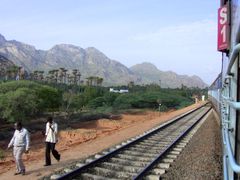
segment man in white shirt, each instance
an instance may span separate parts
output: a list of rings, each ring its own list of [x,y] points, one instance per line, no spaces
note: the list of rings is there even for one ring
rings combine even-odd
[[[29,149],[29,144],[30,140],[28,131],[24,128],[22,126],[21,122],[16,122],[15,125],[15,131],[13,136],[9,144],[8,145],[8,149],[13,146],[13,154],[15,159],[16,167],[17,172],[13,175],[17,175],[20,174],[25,175],[25,167],[22,160],[22,156],[24,152],[27,153],[28,153]]]
[[[55,159],[59,161],[60,161],[60,155],[56,149],[55,151],[55,145],[57,142],[57,140],[58,126],[56,122],[54,122],[52,117],[48,117],[46,127],[46,134],[45,132],[46,138],[45,143],[46,143],[45,160],[45,165],[43,166],[50,166],[51,164],[50,150],[52,153]]]

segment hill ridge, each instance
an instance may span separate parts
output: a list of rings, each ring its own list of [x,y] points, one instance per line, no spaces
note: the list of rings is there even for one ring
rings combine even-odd
[[[182,84],[188,87],[198,87],[202,88],[208,86],[197,76],[192,77],[188,76],[175,74],[176,77],[171,76],[171,73],[164,72],[160,70],[153,64],[146,62],[128,68],[123,64],[116,60],[113,60],[109,58],[95,47],[82,48],[78,46],[63,43],[55,45],[50,50],[38,50],[33,46],[14,40],[6,40],[4,36],[0,34],[0,54],[11,60],[15,64],[19,66],[23,66],[27,71],[42,70],[46,71],[52,69],[63,67],[67,69],[79,69],[82,75],[82,79],[91,76],[98,76],[104,78],[103,85],[107,86],[114,85],[127,85],[130,81],[134,81],[135,84],[147,84],[154,83],[159,84],[159,79],[161,82],[161,87],[168,87],[172,88],[181,87]]]

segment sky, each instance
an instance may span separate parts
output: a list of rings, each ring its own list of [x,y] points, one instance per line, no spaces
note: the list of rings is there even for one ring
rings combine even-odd
[[[221,53],[217,51],[217,12],[220,2],[213,0],[171,0],[167,1],[159,0],[39,0],[0,0],[0,33],[8,40],[14,39],[34,46],[38,49],[47,50],[58,44],[72,44],[83,48],[94,47],[102,52],[111,59],[116,60],[128,67],[145,62],[149,62],[155,65],[159,69],[163,71],[173,71],[182,75],[196,75],[203,79],[206,83],[211,84],[220,72],[221,68]]]

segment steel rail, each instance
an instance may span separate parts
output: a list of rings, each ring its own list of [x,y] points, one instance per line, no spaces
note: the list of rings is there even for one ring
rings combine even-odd
[[[205,113],[194,123],[187,129],[175,139],[173,143],[172,143],[168,146],[167,147],[161,154],[159,154],[157,158],[153,160],[150,164],[141,171],[137,176],[132,179],[134,180],[138,180],[142,179],[149,170],[156,164],[157,164],[160,159],[172,149],[172,147],[184,137],[185,137],[185,136],[200,120],[213,108],[209,108],[206,113]]]
[[[59,180],[70,179],[78,175],[82,172],[88,169],[105,160],[110,158],[114,155],[126,148],[137,143],[142,140],[148,137],[162,129],[163,129],[173,124],[181,119],[194,112],[200,109],[208,104],[209,103],[207,103],[203,105],[190,111],[179,116],[163,124],[156,129],[140,137],[133,141],[126,144],[121,147],[110,152],[103,156],[88,163],[70,172],[65,174],[58,178],[56,179]]]

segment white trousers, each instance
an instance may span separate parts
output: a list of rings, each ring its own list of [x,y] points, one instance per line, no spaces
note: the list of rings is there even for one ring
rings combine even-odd
[[[22,156],[25,150],[25,147],[24,146],[20,147],[16,147],[16,145],[13,149],[13,153],[15,160],[17,172],[25,172],[25,167],[22,160]]]

